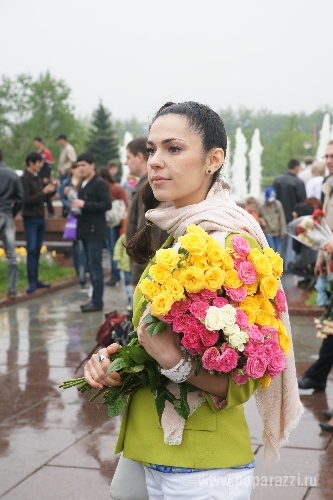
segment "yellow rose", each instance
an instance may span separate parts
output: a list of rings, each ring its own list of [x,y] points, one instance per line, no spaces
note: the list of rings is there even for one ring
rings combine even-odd
[[[248,284],[244,284],[243,287],[246,289],[247,293],[248,296],[252,296],[252,295],[256,294],[258,286],[258,282],[255,282],[255,283],[247,285]]]
[[[257,249],[251,249],[248,258],[253,264],[258,274],[265,276],[268,276],[272,274],[272,267],[270,261],[267,256],[264,255],[261,250]]]
[[[171,307],[174,302],[172,295],[168,292],[167,291],[163,291],[154,297],[151,303],[151,314],[156,317],[165,315],[170,311]]]
[[[210,267],[209,266],[205,257],[204,256],[200,256],[190,255],[189,260],[188,258],[188,263],[192,266],[196,267],[205,271],[206,270]]]
[[[161,266],[157,264],[151,266],[149,270],[149,274],[152,278],[155,281],[161,284],[165,282],[171,275],[170,271]]]
[[[187,234],[188,233],[196,234],[202,236],[207,239],[209,236],[203,228],[194,224],[191,224],[186,227]]]
[[[207,251],[207,258],[210,263],[215,266],[219,266],[219,267],[223,266],[223,262],[225,254],[226,253],[224,249],[222,249],[218,243],[214,241],[215,242],[208,242]]]
[[[270,276],[266,276],[261,280],[260,287],[260,291],[264,297],[268,298],[269,299],[273,299],[276,295],[278,288],[278,283],[277,278],[272,275]]]
[[[271,315],[275,316],[275,311],[274,307],[270,301],[266,297],[262,296],[260,296],[260,300],[261,308],[265,311]]]
[[[258,324],[262,326],[270,326],[271,324],[271,315],[265,311],[261,309],[260,309],[256,316],[255,322]]]
[[[233,260],[228,249],[222,249],[222,263],[221,268],[227,271],[228,270],[234,269],[234,265]]]
[[[269,387],[272,379],[271,378],[269,375],[264,375],[264,376],[260,378],[260,385],[264,388],[265,388]]]
[[[144,296],[145,296],[146,300],[150,301],[154,298],[153,297],[159,294],[161,290],[160,286],[155,282],[147,278],[145,278],[140,282],[139,286],[139,289]]]
[[[237,271],[234,269],[229,269],[225,271],[225,275],[224,286],[235,289],[241,287],[243,284],[241,280],[239,279]]]
[[[264,255],[268,257],[270,259],[274,256],[276,252],[270,247],[268,247],[263,250]]]
[[[180,279],[180,276],[183,271],[183,269],[176,269],[172,274],[172,278],[178,280]]]
[[[278,338],[279,346],[283,351],[286,356],[289,352],[291,347],[291,343],[290,338],[287,334],[285,335],[279,335]]]
[[[247,315],[249,322],[249,324],[254,324],[256,316],[254,312],[250,307],[240,306],[239,305],[239,309],[243,310],[243,312]]]
[[[277,329],[275,330],[278,330],[278,321],[276,317],[272,315],[270,317],[271,322],[269,326],[271,326]]]
[[[181,272],[179,276],[179,279],[184,288],[190,293],[194,293],[198,292],[203,289],[204,289],[206,284],[205,279],[204,271],[193,266]]]
[[[224,282],[225,275],[225,271],[224,271],[217,267],[214,267],[209,269],[209,270],[205,272],[205,284],[206,282],[205,288],[206,288],[211,291],[215,291],[221,288]]]
[[[282,275],[283,271],[283,260],[279,254],[275,253],[273,257],[270,259],[270,263],[271,263],[274,276],[278,277]]]
[[[203,256],[206,252],[207,246],[207,242],[205,237],[199,234],[190,233],[178,238],[178,240],[182,247],[186,250],[192,255]]]
[[[157,264],[171,271],[177,267],[179,260],[179,256],[177,252],[177,251],[172,248],[167,248],[169,249],[161,249],[156,252],[156,264]]]
[[[244,307],[248,308],[252,310],[254,315],[258,314],[258,313],[260,309],[260,300],[255,296],[249,296],[251,297],[247,297],[240,303],[240,307]]]
[[[176,301],[180,300],[184,298],[184,289],[183,287],[177,279],[172,278],[168,278],[164,283],[162,286],[162,290],[169,292],[172,296],[173,300]]]
[[[285,326],[281,320],[278,320],[278,324],[277,328],[279,337],[280,335],[283,336],[283,335],[288,336],[288,334]]]

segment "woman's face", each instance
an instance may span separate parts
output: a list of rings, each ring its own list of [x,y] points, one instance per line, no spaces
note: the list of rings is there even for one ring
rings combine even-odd
[[[148,162],[148,179],[156,199],[160,201],[171,201],[176,208],[198,203],[205,199],[211,183],[212,175],[216,169],[210,165],[209,155],[203,151],[201,137],[195,132],[189,129],[186,118],[178,115],[170,114],[159,117],[155,120],[151,127],[147,143],[149,157]],[[224,162],[222,157],[220,165]],[[211,170],[210,175],[207,170]]]

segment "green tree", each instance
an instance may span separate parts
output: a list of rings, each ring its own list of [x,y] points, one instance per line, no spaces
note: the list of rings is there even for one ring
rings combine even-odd
[[[130,118],[132,119],[127,119],[123,120],[117,119],[113,121],[113,125],[120,145],[123,141],[124,137],[126,131],[130,132],[134,138],[145,136],[147,135],[147,130],[148,130],[147,126],[142,122],[138,121],[135,117]]]
[[[84,127],[74,116],[74,109],[70,101],[71,91],[64,81],[54,79],[48,71],[34,80],[31,75],[22,74],[13,79],[3,76],[0,82],[0,118],[1,146],[4,152],[4,158],[7,163],[14,168],[23,168],[26,154],[33,150],[33,137],[42,135],[45,145],[52,151],[56,163],[60,150],[55,138],[61,133],[65,133],[76,149],[83,149],[82,139],[86,137]]]
[[[93,114],[93,119],[88,140],[86,145],[87,149],[95,155],[96,161],[96,166],[106,166],[109,160],[119,162],[119,148],[117,139],[110,119],[111,114],[103,105],[101,101],[98,107]]]

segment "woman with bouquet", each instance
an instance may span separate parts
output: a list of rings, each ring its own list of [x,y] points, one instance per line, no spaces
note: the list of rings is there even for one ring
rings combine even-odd
[[[181,349],[180,334],[173,331],[170,322],[162,333],[152,336],[147,331],[148,325],[143,320],[150,311],[150,305],[142,312],[138,306],[143,302],[141,291],[137,289],[134,296],[134,322],[140,343],[152,358],[157,361],[163,374],[170,379],[170,391],[177,392],[177,386],[185,380],[194,386],[188,398],[191,415],[185,422],[170,406],[165,406],[160,425],[154,402],[154,396],[148,387],[139,390],[131,396],[124,416],[115,452],[123,451],[123,456],[144,466],[149,499],[187,498],[192,499],[250,499],[254,462],[249,433],[242,404],[255,392],[264,427],[265,459],[273,461],[279,458],[279,447],[287,441],[289,433],[299,420],[302,410],[298,394],[292,348],[286,357],[284,372],[273,379],[269,387],[259,387],[259,379],[254,376],[237,381],[227,373],[217,375],[203,368],[196,371],[190,352]],[[158,111],[152,122],[147,143],[148,158],[148,178],[155,197],[143,196],[146,208],[147,226],[128,243],[128,252],[140,262],[148,262],[155,252],[150,237],[151,223],[166,230],[171,235],[165,246],[171,246],[186,233],[188,224],[198,226],[198,232],[203,229],[224,248],[230,247],[232,236],[243,234],[251,247],[261,249],[268,245],[259,225],[250,215],[230,200],[228,191],[220,178],[221,169],[226,154],[227,138],[223,123],[219,116],[207,106],[192,101],[177,104],[168,103]],[[93,388],[100,389],[104,386],[116,386],[122,384],[120,375],[116,372],[106,373],[110,363],[108,357],[120,348],[113,344],[93,355],[85,367],[85,379]],[[142,495],[126,494],[126,476],[117,499],[142,498]],[[284,312],[281,316],[286,336],[291,335],[288,315]]]

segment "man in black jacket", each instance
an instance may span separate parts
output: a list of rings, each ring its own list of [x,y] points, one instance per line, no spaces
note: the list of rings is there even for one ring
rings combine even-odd
[[[102,256],[104,244],[108,237],[108,229],[105,216],[105,212],[111,209],[111,200],[107,184],[95,174],[95,159],[93,153],[87,152],[78,156],[77,161],[77,166],[83,179],[83,181],[78,192],[78,199],[73,201],[71,205],[71,209],[80,209],[82,213],[78,216],[77,229],[77,239],[82,240],[85,252],[93,290],[91,301],[87,304],[81,306],[82,312],[102,311],[103,304],[104,278],[102,264]]]
[[[15,226],[14,219],[21,207],[23,200],[23,191],[20,179],[16,173],[2,162],[2,151],[0,151],[0,239],[2,239],[8,262],[8,298],[15,299],[17,286],[17,263],[15,251]]]
[[[298,203],[302,203],[306,198],[305,184],[297,175],[300,170],[300,163],[298,159],[292,158],[288,163],[288,171],[276,177],[273,184],[273,187],[276,193],[276,197],[282,204],[284,211],[287,224],[293,220],[292,213],[297,202]],[[289,272],[288,264],[295,259],[295,253],[292,249],[292,237],[286,234],[286,237],[281,241],[280,252],[284,262],[284,272]]]

